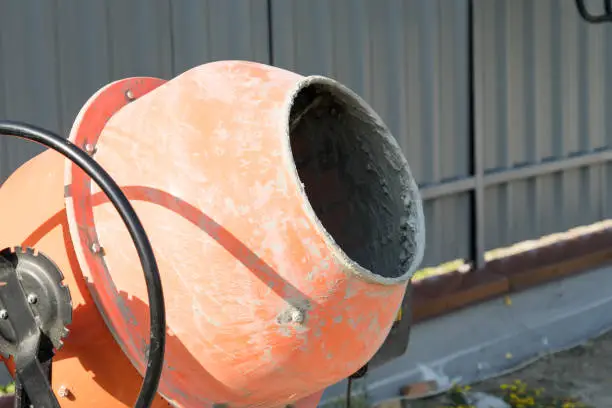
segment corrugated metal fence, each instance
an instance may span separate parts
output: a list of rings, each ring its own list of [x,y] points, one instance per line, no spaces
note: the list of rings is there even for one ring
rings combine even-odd
[[[78,110],[90,95],[109,81],[135,75],[169,78],[195,65],[218,59],[246,59],[269,63],[305,74],[321,74],[334,77],[360,93],[382,116],[402,145],[426,199],[428,242],[425,266],[457,258],[482,259],[483,251],[609,217],[612,211],[611,169],[612,116],[605,112],[612,102],[612,46],[612,28],[605,25],[591,26],[580,20],[573,0],[203,0],[112,0],[85,2],[74,0],[7,0],[0,2],[0,117],[26,121],[66,134]],[[0,138],[0,182],[41,148],[23,142]],[[599,0],[591,0],[594,11],[601,7]]]

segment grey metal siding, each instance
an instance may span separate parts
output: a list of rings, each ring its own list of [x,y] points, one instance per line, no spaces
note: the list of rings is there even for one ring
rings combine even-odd
[[[208,61],[234,59],[255,61],[265,63],[270,63],[269,50],[269,32],[267,0],[182,0],[180,1],[170,1],[172,18],[172,30],[174,74],[178,74],[203,63]]]
[[[275,65],[304,74],[320,74],[332,77],[352,88],[373,106],[390,128],[403,148],[417,181],[422,184],[431,184],[469,175],[468,95],[467,32],[467,1],[427,0],[339,0],[331,1],[271,0],[273,59]],[[469,228],[469,202],[467,193],[427,201],[425,207],[428,235],[424,265],[432,265],[444,260],[467,257],[469,248],[466,232]]]
[[[26,121],[67,135],[79,110],[90,96],[109,82],[131,76],[151,76],[169,79],[188,68],[217,59],[247,59],[269,63],[269,38],[266,0],[241,1],[237,0],[183,0],[179,2],[167,0],[136,0],[127,2],[120,0],[90,1],[66,0],[59,1],[25,0],[5,0],[0,3],[0,117],[13,120]],[[0,137],[0,184],[17,168],[43,149],[30,143]]]
[[[58,10],[54,2],[38,2],[32,7],[24,7],[22,2],[10,1],[0,4],[0,115],[15,120],[29,121],[45,127],[57,130],[61,127],[62,115],[58,102],[61,89],[58,79],[59,75],[56,18]],[[0,174],[3,178],[26,159],[33,156],[42,150],[39,146],[2,137],[0,141]]]
[[[535,165],[592,152],[607,154],[612,138],[612,116],[606,111],[612,100],[612,25],[588,25],[579,19],[573,0],[474,0],[474,130],[470,129],[469,0],[182,0],[84,1],[70,0],[7,0],[0,2],[0,117],[26,121],[66,134],[82,104],[103,85],[126,76],[153,76],[169,78],[191,67],[218,59],[244,59],[269,63],[305,74],[322,74],[336,78],[363,96],[381,115],[401,144],[426,198],[427,237],[426,266],[457,258],[469,258],[473,240],[471,194],[484,186],[483,215],[475,229],[482,232],[483,246],[488,250],[612,216],[612,165],[605,162],[492,185],[492,178]],[[1,137],[0,142],[0,182],[25,161],[41,151],[38,146]],[[475,140],[482,140],[482,150],[476,161],[483,164],[482,174],[472,174],[471,151]],[[602,1],[590,0],[593,11],[601,7]]]
[[[573,0],[475,0],[475,51],[481,75],[475,78],[475,90],[482,98],[481,110],[476,112],[477,119],[482,123],[485,172],[501,171],[566,158],[607,148],[611,145],[612,131],[611,115],[606,112],[612,93],[612,79],[608,74],[612,68],[612,27],[608,25],[590,25],[580,19]],[[486,248],[491,249],[597,221],[609,216],[611,212],[608,183],[609,164],[597,164],[489,187],[486,191]],[[604,2],[591,1],[592,11]]]

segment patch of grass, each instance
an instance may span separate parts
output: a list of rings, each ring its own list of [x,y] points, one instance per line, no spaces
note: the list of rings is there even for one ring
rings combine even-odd
[[[355,395],[351,397],[350,408],[369,408],[371,406],[364,395]],[[339,397],[332,400],[321,405],[321,408],[345,408],[347,405],[345,397]]]
[[[417,271],[414,276],[412,280],[421,280],[435,276],[446,274],[457,270],[466,264],[464,260],[459,259],[452,261],[433,267],[428,267]]]
[[[370,408],[371,406],[368,401],[366,391],[366,383],[364,378],[359,379],[354,379],[353,382],[350,403],[350,408]],[[321,405],[321,408],[344,408],[347,406],[346,395],[344,395],[327,401]]]
[[[490,261],[533,250],[560,242],[569,240],[577,237],[595,233],[603,230],[612,228],[612,220],[605,220],[588,225],[573,228],[561,233],[556,233],[544,236],[537,239],[524,241],[505,247],[490,250],[485,253],[485,261]],[[421,280],[435,276],[442,275],[462,269],[469,270],[469,265],[462,259],[456,259],[436,266],[424,268],[416,272],[413,278],[413,281]]]
[[[548,395],[544,389],[540,388],[533,388],[529,386],[521,380],[516,380],[509,384],[502,384],[495,396],[499,397],[513,408],[592,408],[572,397],[563,397]],[[465,387],[455,386],[447,393],[448,405],[440,408],[474,408],[469,395],[470,387]]]
[[[0,396],[7,395],[13,395],[15,392],[15,384],[13,383],[9,383],[9,384],[2,386],[0,386]]]

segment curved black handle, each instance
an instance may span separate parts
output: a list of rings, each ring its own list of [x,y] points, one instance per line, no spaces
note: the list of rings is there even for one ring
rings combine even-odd
[[[61,154],[73,162],[88,175],[101,189],[107,196],[121,217],[127,228],[134,243],[144,272],[149,301],[150,323],[150,340],[148,358],[143,383],[135,407],[140,408],[150,407],[156,395],[163,367],[166,335],[166,320],[164,299],[159,271],[152,247],[144,229],[132,205],[112,178],[99,164],[82,150],[64,138],[47,130],[26,124],[8,121],[0,121],[0,135],[12,136],[38,143],[47,147]]]
[[[587,22],[595,24],[607,22],[612,22],[612,0],[602,0],[604,3],[604,13],[599,15],[590,14],[584,3],[584,0],[576,0],[576,6],[581,17]]]

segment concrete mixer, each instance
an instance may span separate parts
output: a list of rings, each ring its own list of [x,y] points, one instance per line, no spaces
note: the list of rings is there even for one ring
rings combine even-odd
[[[129,78],[108,84],[91,97],[80,111],[67,140],[46,130],[20,123],[0,122],[0,133],[40,143],[49,148],[20,167],[0,188],[0,250],[0,301],[0,350],[16,382],[16,407],[129,407],[188,407],[315,407],[324,388],[345,378],[357,376],[404,353],[410,329],[410,279],[424,255],[424,219],[419,192],[401,150],[380,117],[360,97],[336,81],[320,76],[305,77],[276,67],[245,61],[221,61],[198,66],[168,81],[147,77]]]

